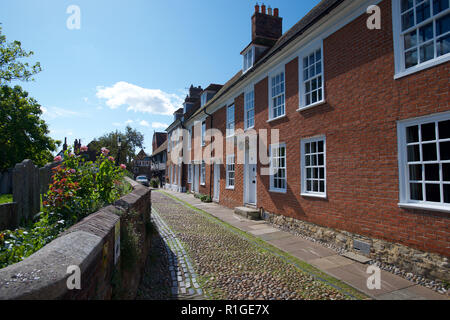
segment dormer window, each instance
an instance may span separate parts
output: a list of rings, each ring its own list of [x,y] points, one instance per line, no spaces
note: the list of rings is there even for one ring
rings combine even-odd
[[[201,107],[203,107],[208,101],[208,91],[207,93],[206,91],[202,93],[201,98]]]
[[[255,59],[254,60],[255,54],[254,56],[255,51],[253,46],[251,46],[243,55],[243,72],[249,71],[248,70],[252,67],[253,67]]]

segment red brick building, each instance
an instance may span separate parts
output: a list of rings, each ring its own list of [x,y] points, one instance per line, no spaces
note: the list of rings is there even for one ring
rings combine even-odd
[[[191,155],[191,163],[179,164],[173,185],[180,191],[188,190],[209,195],[217,202],[228,207],[248,206],[260,210],[264,218],[282,227],[299,230],[308,235],[430,277],[450,279],[450,108],[450,14],[449,1],[395,0],[370,1],[323,0],[289,30],[283,34],[278,10],[256,7],[252,20],[252,41],[243,52],[243,69],[215,93],[202,100],[195,112],[182,116],[169,129],[169,138],[181,129],[185,129],[182,156]],[[237,140],[239,130],[256,133],[259,154],[264,148],[269,162],[251,160],[254,156],[247,143],[237,142],[232,150],[226,151],[226,140]],[[222,157],[210,151],[212,141],[207,133],[210,127],[222,131],[224,145]],[[194,157],[195,147],[217,159],[216,165]],[[272,129],[279,129],[279,143],[272,145]],[[269,132],[267,144],[263,144],[264,129]],[[271,168],[271,175],[261,174],[263,168]],[[169,146],[168,166],[172,166]]]

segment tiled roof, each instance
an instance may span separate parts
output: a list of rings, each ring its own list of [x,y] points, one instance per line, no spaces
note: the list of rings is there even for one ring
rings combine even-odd
[[[152,156],[155,156],[160,153],[166,150],[167,150],[167,139],[161,146],[152,153]]]

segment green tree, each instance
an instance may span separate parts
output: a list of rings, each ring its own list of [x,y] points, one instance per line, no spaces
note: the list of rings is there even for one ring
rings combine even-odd
[[[91,142],[89,146],[91,150],[95,150],[98,154],[103,146],[110,150],[112,156],[117,157],[119,153],[118,143],[117,143],[119,136],[122,144],[120,150],[120,162],[126,164],[129,169],[132,160],[133,160],[136,154],[137,149],[143,148],[144,140],[144,135],[135,129],[133,129],[129,126],[127,126],[124,133],[117,130],[106,134],[95,140]]]
[[[23,58],[27,58],[33,55],[33,51],[25,51],[21,46],[21,42],[17,41],[9,42],[6,41],[6,36],[2,34],[2,28],[0,25],[0,85],[4,85],[12,81],[17,80],[27,81],[34,80],[32,76],[42,71],[39,61],[32,66],[27,62],[24,63],[17,60]]]
[[[36,100],[28,96],[28,93],[19,86],[12,88],[3,84],[0,89],[0,171],[10,168],[14,166],[25,159],[31,159],[37,165],[42,166],[53,159],[51,151],[55,151],[60,142],[52,139],[48,136],[49,132],[47,125],[40,117],[42,113],[41,107]]]

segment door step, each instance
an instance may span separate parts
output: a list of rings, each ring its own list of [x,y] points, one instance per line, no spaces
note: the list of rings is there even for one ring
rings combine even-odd
[[[235,214],[236,214],[250,220],[261,220],[260,214],[259,210],[253,208],[245,207],[236,207],[235,210]]]
[[[358,262],[362,264],[368,264],[372,259],[366,257],[352,252],[347,252],[343,254],[342,255],[342,256]]]

